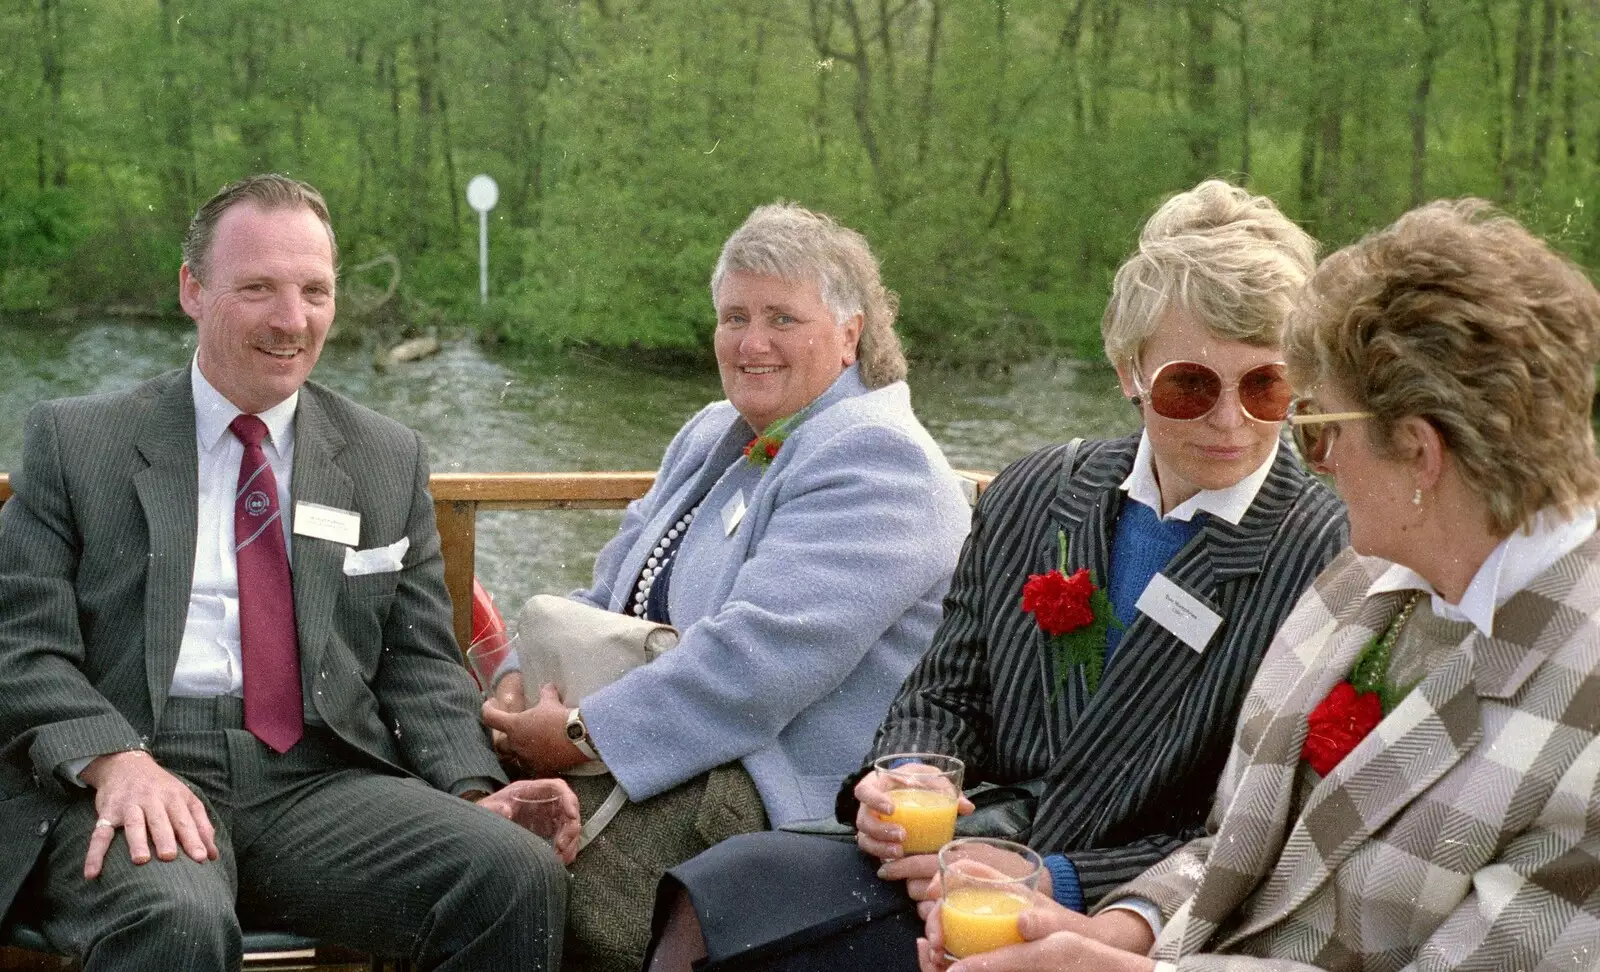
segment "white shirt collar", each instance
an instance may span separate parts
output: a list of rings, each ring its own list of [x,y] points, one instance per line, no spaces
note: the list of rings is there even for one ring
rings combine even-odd
[[[1202,490],[1161,518],[1188,521],[1198,512],[1205,512],[1237,525],[1254,501],[1276,458],[1279,445],[1275,442],[1272,452],[1256,470],[1232,486],[1222,490]],[[1131,472],[1121,485],[1131,499],[1149,507],[1160,515],[1162,502],[1153,462],[1153,453],[1147,431],[1141,437]]]
[[[1381,574],[1369,589],[1372,594],[1401,590],[1420,590],[1431,595],[1432,609],[1437,616],[1451,620],[1470,622],[1486,636],[1492,636],[1494,612],[1527,586],[1539,575],[1594,534],[1597,526],[1597,516],[1595,510],[1587,510],[1570,520],[1564,520],[1553,508],[1538,512],[1529,532],[1515,531],[1496,546],[1477,571],[1458,604],[1447,603],[1420,574],[1400,564],[1394,564]]]
[[[201,372],[196,355],[191,364],[191,386],[196,412],[196,426],[198,445],[201,451],[210,452],[229,430],[229,425],[242,411],[211,385]],[[298,403],[298,389],[284,401],[258,414],[269,430],[270,447],[281,454],[285,452],[285,444],[292,442],[295,411]]]

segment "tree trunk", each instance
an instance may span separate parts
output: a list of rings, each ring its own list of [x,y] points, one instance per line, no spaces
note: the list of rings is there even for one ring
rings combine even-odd
[[[1216,121],[1216,71],[1214,41],[1216,16],[1216,8],[1212,0],[1188,0],[1186,7],[1187,41],[1186,50],[1188,123],[1186,127],[1189,158],[1189,182],[1195,182],[1216,172],[1219,158],[1219,127]]]
[[[1533,187],[1537,189],[1542,186],[1546,173],[1546,162],[1555,113],[1554,94],[1556,67],[1557,28],[1559,15],[1557,0],[1543,0],[1542,24],[1535,92],[1535,131],[1531,148],[1529,173]]]
[[[1502,186],[1503,201],[1508,203],[1516,199],[1520,176],[1529,170],[1528,98],[1533,62],[1532,0],[1517,0],[1517,18],[1514,42],[1510,100],[1511,111],[1508,162],[1503,171]]]
[[[65,47],[61,5],[60,0],[39,0],[39,47],[41,59],[41,78],[48,100],[46,127],[38,137],[38,185],[42,189],[49,185],[64,188],[68,183],[67,151],[64,140],[64,121],[62,111],[65,71],[64,57]]]
[[[175,227],[185,226],[191,217],[197,194],[189,103],[179,92],[177,37],[177,18],[172,8],[174,0],[160,0],[158,7],[158,35],[162,57],[161,87],[158,96],[159,111],[163,137],[164,158],[161,166],[165,203],[169,224]]]
[[[1502,188],[1502,196],[1509,178],[1505,133],[1506,123],[1504,76],[1498,38],[1498,32],[1490,0],[1479,0],[1478,11],[1485,25],[1487,54],[1490,63],[1493,88],[1492,103],[1494,107],[1490,136],[1492,147],[1494,170]]]
[[[1577,46],[1573,36],[1572,0],[1563,0],[1560,5],[1563,73],[1562,113],[1563,117],[1563,136],[1565,155],[1569,166],[1576,162],[1578,153],[1577,90],[1578,81],[1576,68]]]
[[[1252,166],[1252,154],[1253,91],[1249,66],[1250,32],[1247,5],[1241,0],[1237,22],[1239,36],[1238,47],[1238,63],[1240,94],[1240,181],[1248,184]]]
[[[1413,90],[1410,115],[1412,148],[1410,187],[1410,203],[1412,207],[1420,205],[1426,198],[1426,169],[1428,108],[1437,55],[1436,24],[1434,20],[1431,0],[1416,0],[1418,20],[1423,37],[1416,84]]]
[[[1311,0],[1310,23],[1308,34],[1306,74],[1310,81],[1301,139],[1299,170],[1299,199],[1302,218],[1310,220],[1318,210],[1319,196],[1318,189],[1319,149],[1318,138],[1323,110],[1323,87],[1321,83],[1326,42],[1325,33],[1325,0]]]
[[[1112,81],[1110,67],[1122,11],[1118,0],[1094,0],[1093,17],[1092,57],[1093,71],[1090,94],[1090,124],[1093,131],[1103,133],[1109,128],[1109,91]]]
[[[937,58],[941,37],[943,10],[943,0],[930,0],[931,18],[928,30],[922,91],[917,116],[916,160],[919,167],[925,162],[931,136],[932,119],[934,111],[934,92]]]
[[[415,70],[416,116],[416,128],[408,184],[408,203],[413,209],[413,217],[407,221],[410,249],[413,254],[423,251],[429,244],[429,217],[433,155],[433,136],[437,59],[429,41],[429,35],[419,27],[412,33],[411,40]]]

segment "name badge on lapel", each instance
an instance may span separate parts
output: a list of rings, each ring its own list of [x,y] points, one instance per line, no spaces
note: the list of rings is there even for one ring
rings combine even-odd
[[[351,547],[358,545],[360,530],[360,513],[304,501],[297,501],[294,508],[293,534],[328,540]]]
[[[726,536],[732,536],[747,511],[745,498],[741,489],[724,506],[721,511],[721,517]]]
[[[1167,577],[1158,573],[1153,577],[1136,603],[1137,608],[1196,652],[1202,652],[1222,622],[1221,616]]]

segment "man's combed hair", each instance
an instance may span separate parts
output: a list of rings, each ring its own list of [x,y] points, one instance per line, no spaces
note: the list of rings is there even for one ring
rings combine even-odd
[[[722,282],[729,273],[746,272],[775,276],[791,282],[814,282],[838,326],[857,313],[864,315],[857,351],[863,382],[870,388],[882,387],[906,377],[907,363],[894,324],[898,310],[898,296],[883,286],[878,263],[863,236],[823,214],[814,212],[792,203],[781,202],[757,207],[725,244],[711,278],[710,288],[715,302]]]
[[[1166,201],[1144,225],[1137,252],[1119,268],[1101,325],[1105,354],[1114,365],[1135,370],[1142,348],[1172,310],[1190,314],[1215,337],[1263,347],[1275,346],[1281,341],[1283,323],[1314,265],[1317,243],[1279,210],[1271,200],[1219,180],[1209,180]]]
[[[327,206],[320,192],[307,183],[276,173],[254,175],[225,185],[199,208],[189,224],[183,244],[183,258],[193,276],[202,283],[207,280],[207,262],[216,227],[224,213],[235,205],[248,201],[268,210],[306,206],[319,218],[327,232],[335,267],[338,263],[338,249]]]
[[[1419,416],[1437,429],[1469,488],[1488,503],[1492,530],[1502,536],[1528,524],[1540,509],[1552,506],[1569,515],[1600,500],[1600,469],[1591,422],[1596,362],[1600,355],[1600,293],[1580,269],[1482,199],[1431,202],[1328,258],[1314,275],[1306,297],[1290,320],[1286,349],[1292,377],[1301,388],[1332,387],[1376,417],[1360,424],[1380,454],[1395,456],[1395,430],[1406,417]]]

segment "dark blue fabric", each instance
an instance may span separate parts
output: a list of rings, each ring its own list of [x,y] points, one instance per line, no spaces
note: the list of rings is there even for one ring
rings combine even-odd
[[[1050,874],[1052,885],[1052,895],[1056,902],[1069,909],[1081,913],[1087,911],[1080,881],[1076,868],[1066,856],[1061,854],[1051,854],[1044,857],[1043,862]]]
[[[1110,558],[1110,582],[1107,592],[1115,614],[1125,628],[1107,627],[1106,663],[1108,667],[1127,626],[1131,626],[1137,614],[1136,603],[1151,580],[1192,539],[1202,530],[1204,513],[1187,520],[1162,520],[1155,511],[1142,503],[1125,499],[1117,518]]]

